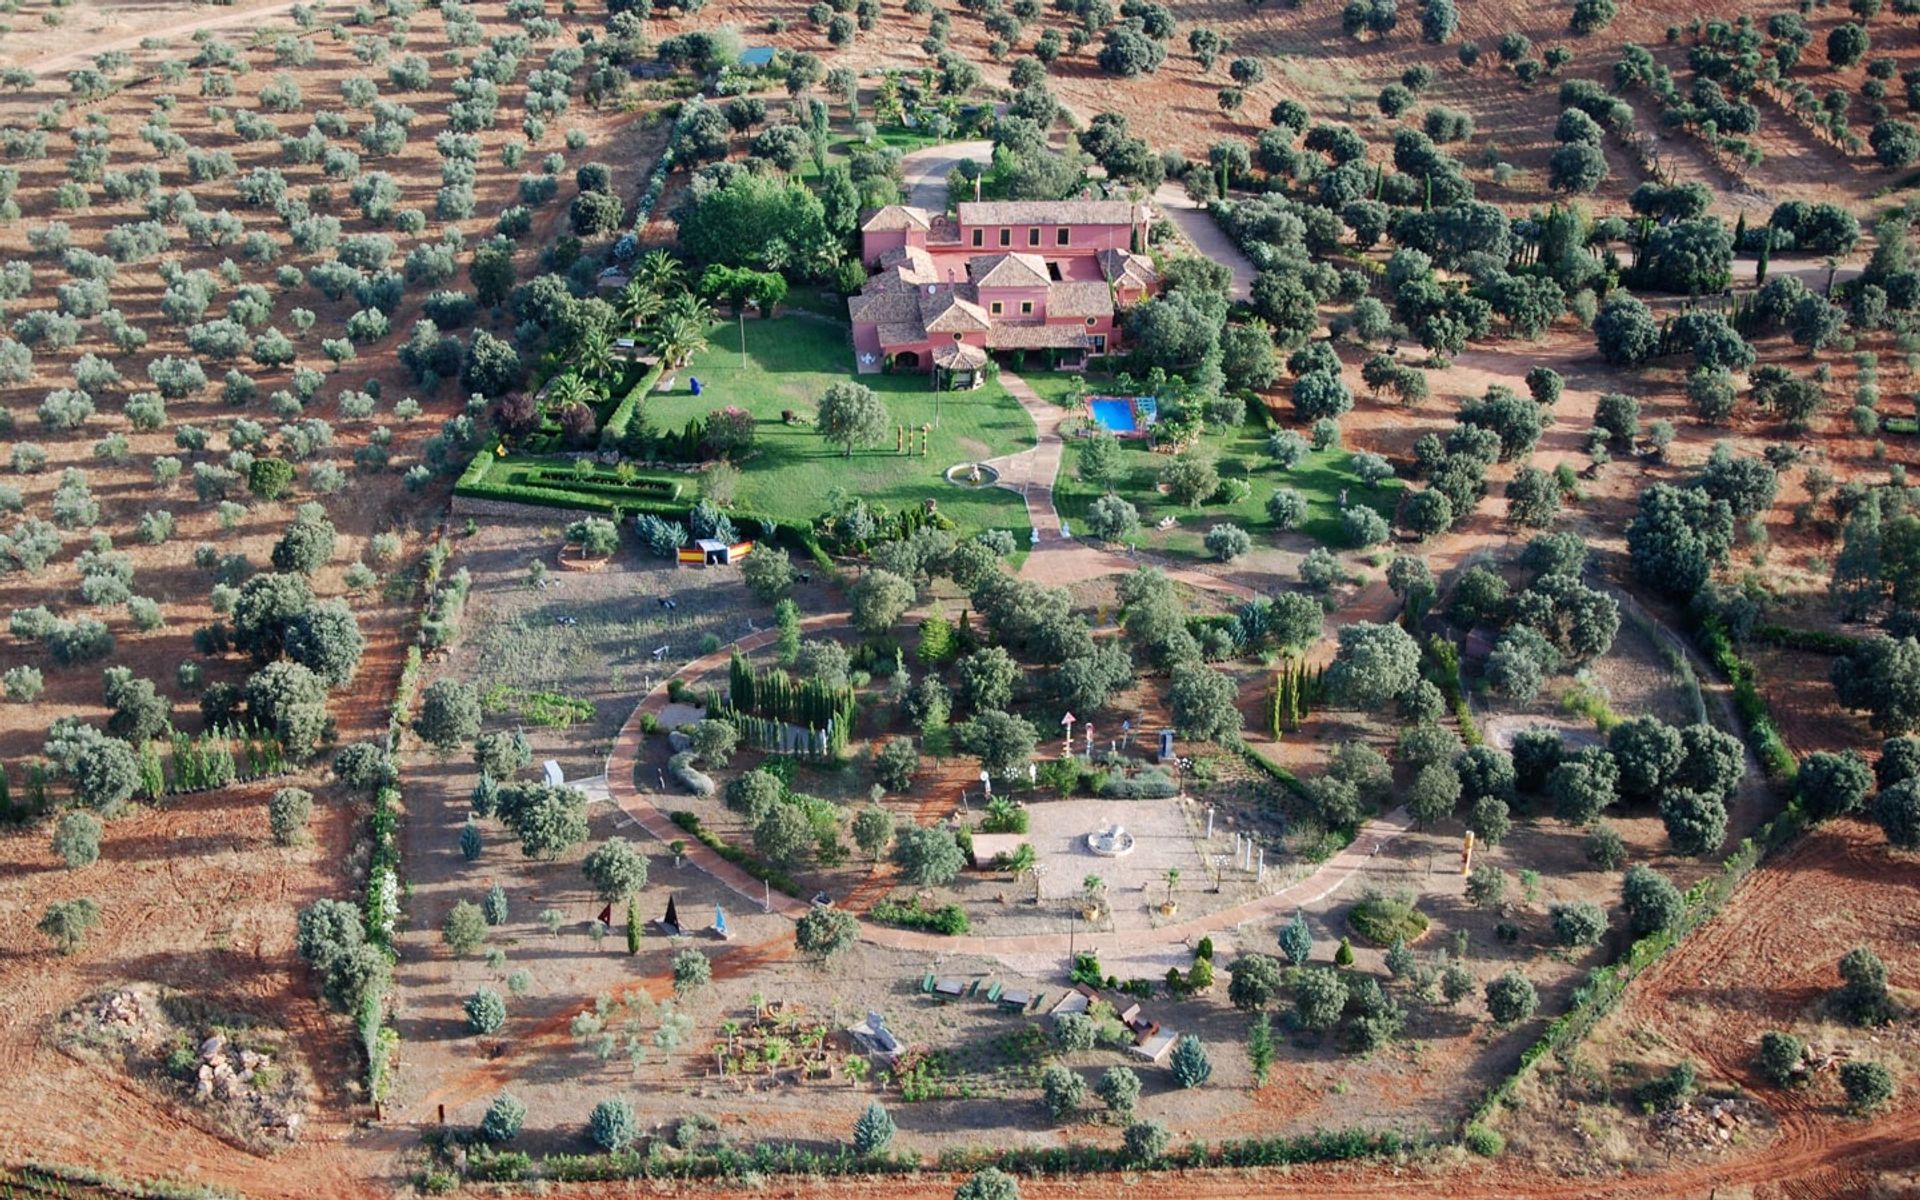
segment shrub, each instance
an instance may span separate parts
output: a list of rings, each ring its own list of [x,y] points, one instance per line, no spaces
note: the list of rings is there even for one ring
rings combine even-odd
[[[1791,1086],[1799,1080],[1801,1066],[1805,1052],[1805,1045],[1799,1038],[1781,1031],[1770,1030],[1762,1034],[1757,1057],[1757,1068],[1762,1075],[1777,1086],[1785,1088]]]
[[[481,907],[471,902],[462,900],[454,904],[443,925],[443,939],[454,955],[463,957],[473,952],[485,940],[487,925]]]
[[[1398,941],[1413,942],[1428,929],[1429,919],[1408,900],[1387,897],[1374,893],[1363,897],[1349,913],[1348,921],[1355,934],[1376,945],[1389,946]]]
[[[469,1031],[478,1035],[489,1035],[499,1030],[504,1023],[507,1014],[505,1002],[498,992],[488,988],[478,988],[463,1001],[463,1009]]]
[[[70,812],[63,815],[56,826],[51,839],[51,851],[70,869],[79,869],[90,865],[98,860],[102,826],[96,818],[85,812]]]
[[[1858,946],[1847,952],[1840,960],[1839,969],[1843,982],[1834,999],[1842,1014],[1855,1023],[1864,1026],[1879,1025],[1889,1016],[1890,1000],[1887,987],[1888,971],[1883,961],[1868,947]]]
[[[1211,1077],[1212,1065],[1203,1045],[1195,1036],[1187,1035],[1179,1040],[1171,1054],[1170,1065],[1174,1078],[1184,1088],[1191,1089],[1203,1085]]]
[[[1606,933],[1607,923],[1605,912],[1596,904],[1585,900],[1549,906],[1549,921],[1557,943],[1564,947],[1573,948],[1596,945]]]
[[[1473,1154],[1486,1158],[1495,1158],[1502,1154],[1505,1148],[1505,1139],[1501,1133],[1482,1124],[1475,1122],[1468,1125],[1464,1131],[1462,1143]]]
[[[520,1132],[527,1112],[525,1104],[511,1093],[504,1091],[493,1097],[479,1126],[479,1134],[484,1140],[496,1144],[512,1141]]]
[[[630,1102],[621,1096],[601,1100],[591,1112],[588,1124],[588,1138],[603,1150],[616,1153],[626,1149],[638,1138],[640,1130]]]
[[[1647,1112],[1662,1112],[1677,1108],[1688,1102],[1697,1091],[1697,1072],[1691,1061],[1682,1061],[1666,1072],[1642,1083],[1634,1091],[1634,1101]]]
[[[1125,1119],[1131,1116],[1140,1097],[1142,1089],[1141,1081],[1134,1071],[1124,1066],[1109,1067],[1099,1078],[1095,1090],[1102,1102],[1118,1118]]]
[[[1499,1025],[1511,1025],[1529,1018],[1537,1008],[1538,996],[1533,984],[1516,969],[1510,969],[1485,985],[1485,999],[1489,1013]]]
[[[268,815],[271,834],[275,843],[284,847],[297,845],[305,840],[307,826],[311,817],[313,796],[302,789],[289,787],[277,790],[269,802]]]
[[[1893,1097],[1895,1090],[1891,1074],[1882,1064],[1862,1060],[1854,1060],[1841,1064],[1838,1077],[1848,1099],[1850,1111],[1856,1114],[1872,1113],[1887,1104]]]
[[[882,1152],[889,1146],[896,1132],[896,1124],[881,1103],[871,1102],[855,1123],[852,1140],[854,1150],[861,1155],[870,1155]]]

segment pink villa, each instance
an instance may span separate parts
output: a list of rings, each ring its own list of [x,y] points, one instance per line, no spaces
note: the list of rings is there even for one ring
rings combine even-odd
[[[873,273],[859,294],[849,299],[857,368],[862,374],[892,367],[935,372],[936,384],[972,386],[993,350],[1051,351],[1059,367],[1083,366],[1088,355],[1109,353],[1121,339],[1116,313],[1156,291],[1159,279],[1149,258],[1134,248],[1144,246],[1153,212],[1146,204],[1123,200],[960,202],[956,218],[901,204],[878,209],[862,225],[863,261]]]

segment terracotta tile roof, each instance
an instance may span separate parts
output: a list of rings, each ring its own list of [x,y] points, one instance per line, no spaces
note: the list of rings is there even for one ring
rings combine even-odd
[[[1051,277],[1044,258],[1035,254],[1015,252],[975,256],[968,260],[968,272],[975,286],[998,287],[1043,287],[1049,284]]]
[[[909,285],[921,285],[938,282],[939,276],[931,256],[924,249],[917,247],[900,247],[883,254],[880,260],[881,272],[876,278],[884,277],[898,280]]]
[[[926,210],[907,205],[889,205],[876,210],[861,226],[862,232],[896,231],[914,229],[924,230],[930,227],[931,216]]]
[[[1150,257],[1116,249],[1102,249],[1097,256],[1104,277],[1113,283],[1133,287],[1153,288],[1158,282],[1158,276]]]
[[[957,206],[959,221],[964,226],[989,225],[1129,225],[1142,218],[1147,207],[1124,200],[1064,200],[1060,201],[1018,201],[962,202]]]
[[[1108,285],[1096,282],[1053,283],[1047,293],[1047,314],[1051,317],[1090,317],[1109,316],[1115,311]]]
[[[927,333],[924,327],[917,319],[906,322],[883,322],[877,325],[877,333],[882,347],[902,345],[916,345],[927,341]]]
[[[985,365],[989,356],[985,349],[964,343],[949,343],[935,346],[931,355],[934,365],[950,369],[976,369]]]
[[[1066,349],[1083,348],[1089,345],[1087,336],[1082,329],[1072,325],[1002,323],[993,326],[987,333],[986,344],[989,349],[1040,349],[1049,348]]]
[[[950,289],[942,288],[933,296],[922,296],[920,309],[925,327],[929,332],[977,332],[989,329],[991,325],[988,315],[979,305],[970,285],[960,285]]]
[[[852,321],[882,325],[908,323],[916,326],[921,325],[919,298],[915,291],[904,288],[884,288],[865,292],[849,298],[849,314]]]

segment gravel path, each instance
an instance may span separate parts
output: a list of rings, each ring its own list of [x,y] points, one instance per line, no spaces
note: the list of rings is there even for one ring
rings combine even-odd
[[[902,177],[907,189],[907,204],[937,213],[944,212],[948,206],[947,177],[962,161],[991,162],[992,141],[978,140],[943,144],[914,151],[903,156],[901,163]]]

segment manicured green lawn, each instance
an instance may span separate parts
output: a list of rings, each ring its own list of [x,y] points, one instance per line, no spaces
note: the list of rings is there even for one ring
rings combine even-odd
[[[1275,532],[1265,510],[1266,499],[1279,487],[1291,487],[1308,498],[1309,516],[1298,532],[1336,549],[1348,548],[1341,521],[1340,492],[1345,487],[1349,504],[1367,504],[1391,520],[1403,482],[1392,478],[1373,488],[1365,487],[1348,469],[1349,452],[1343,449],[1313,452],[1291,471],[1276,470],[1265,448],[1270,433],[1254,416],[1237,430],[1206,433],[1200,446],[1214,454],[1221,478],[1247,478],[1253,487],[1247,499],[1233,505],[1209,504],[1192,510],[1157,492],[1158,473],[1169,457],[1152,451],[1146,441],[1123,440],[1125,476],[1115,490],[1139,509],[1142,527],[1138,540],[1142,547],[1180,556],[1209,557],[1202,540],[1207,529],[1224,521],[1240,525],[1261,542]],[[1056,506],[1065,518],[1084,527],[1086,513],[1102,492],[1078,478],[1079,445],[1069,438],[1055,493]],[[1023,375],[1045,398],[1060,399],[1072,388],[1069,376]],[[1168,531],[1154,528],[1167,515],[1179,523]]]
[[[999,456],[1032,447],[1036,436],[1031,418],[996,382],[970,392],[933,393],[923,374],[857,376],[882,397],[896,423],[915,428],[933,422],[927,456],[896,454],[892,435],[879,447],[856,450],[850,458],[824,440],[811,423],[820,396],[832,382],[853,378],[853,358],[847,325],[809,317],[789,316],[768,321],[749,318],[745,323],[746,357],[740,351],[740,325],[732,320],[715,324],[707,333],[712,347],[679,373],[671,391],[649,396],[643,411],[655,429],[678,429],[690,419],[733,404],[756,416],[756,451],[741,467],[738,505],[795,524],[807,524],[825,510],[835,487],[896,512],[929,496],[967,533],[995,527],[1009,529],[1024,546],[1029,526],[1021,498],[1002,488],[972,490],[946,484],[942,473],[953,464]],[[801,414],[810,424],[784,425],[783,409]],[[689,381],[698,377],[703,395],[691,396]]]

